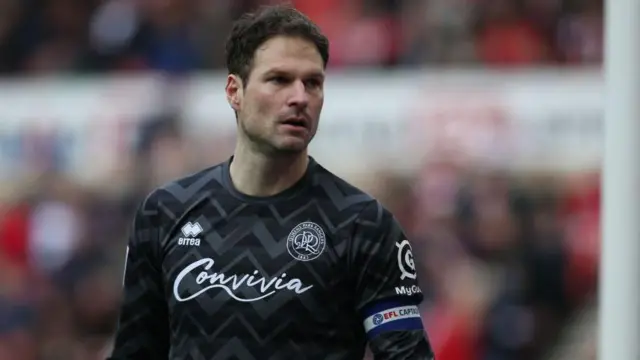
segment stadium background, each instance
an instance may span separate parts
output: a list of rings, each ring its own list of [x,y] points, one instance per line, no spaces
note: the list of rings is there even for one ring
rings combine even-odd
[[[593,0],[297,0],[292,2],[320,24],[333,43],[325,109],[312,155],[345,178],[380,198],[398,217],[411,235],[427,299],[421,309],[439,360],[595,359],[595,300],[599,239],[599,181],[602,129],[602,1]],[[232,20],[246,10],[268,1],[210,0],[1,0],[0,5],[0,277],[0,359],[100,359],[108,348],[117,310],[125,241],[134,206],[151,187],[230,156],[235,124],[223,97],[223,42]]]

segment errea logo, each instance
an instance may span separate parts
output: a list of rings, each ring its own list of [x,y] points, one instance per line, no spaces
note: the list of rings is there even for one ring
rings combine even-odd
[[[201,239],[196,237],[197,236],[202,233],[203,229],[198,222],[193,223],[189,222],[183,226],[181,230],[184,236],[178,239],[178,245],[183,246],[200,246]]]
[[[193,223],[189,222],[183,226],[181,230],[185,237],[194,237],[200,234],[203,230],[200,224],[197,222]]]

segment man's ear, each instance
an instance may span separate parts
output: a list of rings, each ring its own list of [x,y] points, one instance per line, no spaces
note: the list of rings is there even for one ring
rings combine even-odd
[[[243,86],[242,79],[238,76],[234,74],[229,74],[227,78],[227,82],[225,88],[227,100],[233,110],[237,112],[240,108],[242,102],[243,96]]]

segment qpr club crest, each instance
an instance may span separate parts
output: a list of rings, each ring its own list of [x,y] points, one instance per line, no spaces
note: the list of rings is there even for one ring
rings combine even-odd
[[[287,239],[287,250],[292,257],[300,261],[310,261],[319,257],[326,247],[326,240],[324,232],[320,226],[312,222],[303,222],[295,227],[290,233]]]

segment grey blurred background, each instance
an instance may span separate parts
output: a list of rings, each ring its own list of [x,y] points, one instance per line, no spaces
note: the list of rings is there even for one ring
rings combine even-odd
[[[311,154],[338,174],[381,199],[395,213],[412,237],[426,297],[421,308],[439,360],[595,359],[595,296],[599,255],[600,183],[603,98],[601,71],[603,32],[603,4],[596,0],[296,0],[292,3],[318,23],[332,41],[325,110]],[[99,360],[108,352],[118,310],[125,242],[134,207],[152,187],[227,158],[233,149],[235,121],[224,99],[223,45],[232,20],[268,0],[0,0],[0,359]]]

